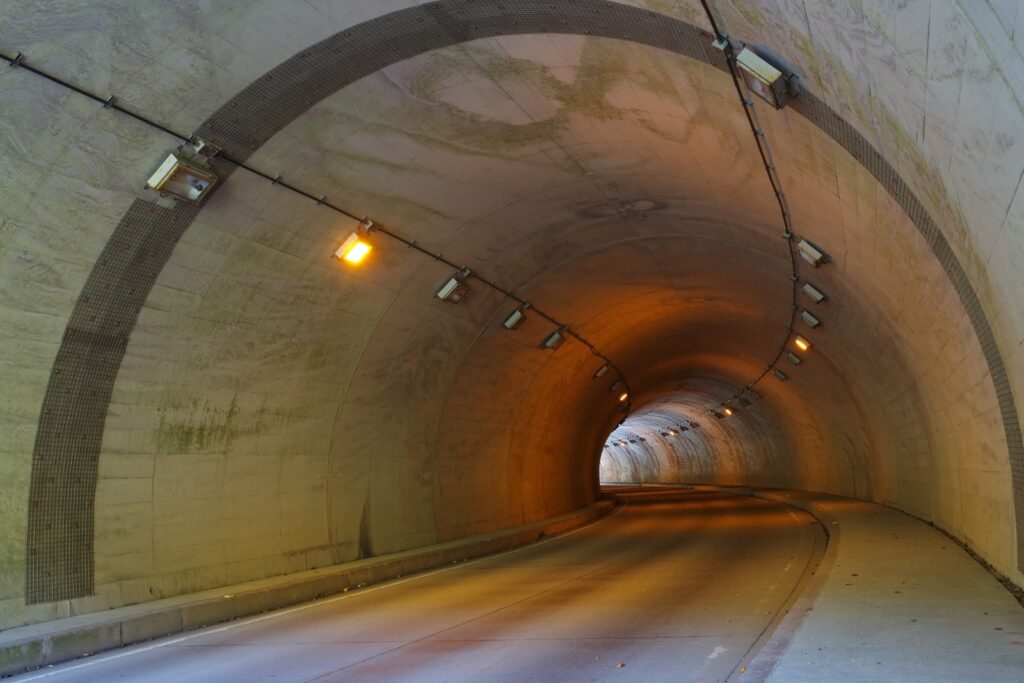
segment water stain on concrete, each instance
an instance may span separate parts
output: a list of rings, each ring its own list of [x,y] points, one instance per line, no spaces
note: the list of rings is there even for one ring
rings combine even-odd
[[[159,424],[156,436],[157,453],[228,453],[237,436],[256,434],[262,429],[265,406],[261,405],[248,419],[241,419],[237,395],[225,406],[219,406],[204,400],[193,399],[186,404],[172,405],[158,409]]]

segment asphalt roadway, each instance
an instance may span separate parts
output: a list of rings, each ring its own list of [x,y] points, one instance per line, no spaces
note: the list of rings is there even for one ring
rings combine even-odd
[[[85,681],[516,681],[702,681],[724,681],[742,677],[747,664],[806,583],[826,543],[823,529],[809,514],[780,503],[716,492],[623,489],[623,505],[604,518],[585,527],[516,550],[404,578],[298,606],[129,647],[27,674],[19,679],[65,683]]]

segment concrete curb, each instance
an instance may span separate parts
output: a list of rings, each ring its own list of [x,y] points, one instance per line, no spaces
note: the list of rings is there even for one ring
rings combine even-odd
[[[322,598],[360,587],[507,550],[584,525],[610,512],[617,503],[611,499],[601,499],[583,509],[530,524],[450,542],[324,568],[223,587],[213,590],[6,630],[0,634],[0,676],[9,676],[103,651]]]

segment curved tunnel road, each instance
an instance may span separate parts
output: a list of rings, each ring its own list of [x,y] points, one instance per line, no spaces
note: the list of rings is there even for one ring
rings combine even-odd
[[[825,544],[824,532],[809,514],[777,503],[722,493],[650,489],[620,493],[625,503],[606,518],[581,529],[524,548],[304,605],[105,654],[23,676],[23,680],[72,681],[517,681],[725,681],[734,673],[795,595],[806,572]]]

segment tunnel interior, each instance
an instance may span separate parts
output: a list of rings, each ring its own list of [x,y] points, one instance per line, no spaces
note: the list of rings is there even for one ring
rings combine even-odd
[[[219,187],[199,209],[141,187],[158,160],[178,143],[170,136],[20,69],[0,75],[0,89],[15,94],[5,114],[3,209],[4,364],[9,368],[0,611],[6,627],[412,549],[533,522],[581,508],[601,496],[601,482],[745,485],[819,491],[884,503],[946,529],[1019,585],[1021,481],[1017,407],[1021,378],[1024,200],[1019,199],[1021,114],[999,76],[973,77],[968,62],[989,54],[964,17],[936,17],[946,34],[899,37],[900,17],[821,7],[794,15],[776,2],[719,3],[736,36],[770,45],[800,67],[807,91],[785,109],[757,106],[796,232],[790,238],[738,95],[694,2],[612,3],[574,3],[553,31],[529,28],[548,3],[521,3],[468,17],[465,3],[342,3],[343,10],[280,20],[271,3],[256,3],[243,15],[218,7],[192,18],[150,4],[101,3],[80,10],[69,33],[41,8],[5,8],[0,47],[20,49],[54,74],[74,63],[81,87],[118,96],[172,130],[196,131],[263,176],[221,159]],[[356,267],[330,257],[359,221],[365,215],[390,232],[369,231],[374,250]],[[397,55],[372,53],[360,74],[349,54],[388,37],[393,29]],[[434,294],[458,269],[469,268],[465,297],[455,304]],[[257,51],[240,27],[281,26],[272,48]],[[942,75],[921,62],[929,44],[956,46]],[[224,33],[246,48],[235,61],[212,50]],[[997,178],[976,168],[980,144],[999,160]],[[799,257],[801,240],[823,252],[818,264]],[[416,19],[443,37],[417,44]],[[921,94],[894,76],[943,86]],[[526,320],[511,331],[502,323],[520,307]],[[94,36],[117,30],[121,43],[98,45]],[[852,58],[868,44],[886,59]],[[975,92],[951,96],[949,80]],[[543,348],[553,332],[565,339],[557,348]]]

